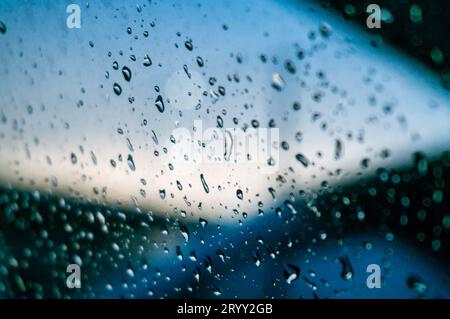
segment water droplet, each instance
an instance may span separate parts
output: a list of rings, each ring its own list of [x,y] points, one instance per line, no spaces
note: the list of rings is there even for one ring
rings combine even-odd
[[[285,67],[288,72],[292,74],[296,73],[296,68],[295,64],[291,60],[287,60],[285,63]]]
[[[323,37],[327,37],[330,36],[331,32],[331,27],[328,23],[324,22],[320,24],[320,32]]]
[[[159,111],[160,113],[164,112],[165,108],[162,96],[160,95],[158,95],[155,101],[155,105]]]
[[[348,280],[352,279],[353,275],[353,269],[349,259],[347,255],[343,256],[338,258],[340,262],[342,267],[341,276],[344,280]]]
[[[178,246],[176,246],[176,254],[179,260],[182,261],[183,259],[183,255],[180,247]]]
[[[154,130],[152,130],[152,139],[155,144],[158,145],[158,139],[156,134]]]
[[[335,160],[338,160],[342,158],[343,154],[343,145],[340,139],[336,139],[335,144]]]
[[[133,277],[134,277],[134,273],[133,269],[129,268],[128,267],[127,271],[126,271],[128,276]]]
[[[223,120],[221,116],[219,114],[217,117],[217,127],[219,128],[223,128]]]
[[[122,69],[122,73],[124,77],[124,78],[128,83],[131,80],[132,74],[130,69],[126,66],[125,65]]]
[[[120,96],[122,92],[122,89],[119,84],[115,83],[114,82],[113,89],[116,95]]]
[[[73,165],[74,163],[74,166],[77,162],[77,158],[76,154],[72,153],[71,154],[71,161]]]
[[[274,188],[270,187],[269,186],[268,190],[271,195],[273,200],[276,200],[276,192]]]
[[[200,271],[198,267],[196,267],[193,272],[194,278],[198,283],[200,280]]]
[[[190,73],[187,65],[185,63],[183,66],[183,69],[188,78],[191,79],[191,73]]]
[[[300,268],[292,264],[288,263],[286,263],[283,273],[287,283],[290,284],[298,278],[300,274]]]
[[[296,154],[296,158],[304,167],[308,167],[309,163],[309,161],[303,154],[299,153]]]
[[[197,261],[197,257],[195,252],[196,251],[192,250],[189,256],[189,259],[195,262]]]
[[[216,253],[217,255],[224,264],[225,262],[225,255],[221,249],[217,249]]]
[[[194,50],[193,49],[193,45],[192,40],[189,40],[185,41],[185,47],[190,51]]]
[[[145,55],[144,58],[143,66],[144,65],[146,67],[148,67],[152,65],[152,61],[149,55]]]
[[[213,285],[212,288],[213,293],[215,296],[219,296],[222,295],[222,291],[217,286]]]
[[[204,62],[202,58],[199,56],[196,58],[197,63],[199,67],[203,67],[204,66]]]
[[[260,267],[261,263],[261,259],[260,254],[256,251],[254,251],[252,257],[254,262],[257,267]]]
[[[281,145],[282,149],[287,151],[288,149],[289,151],[289,145],[286,141],[282,141]]]
[[[236,195],[238,199],[242,200],[243,198],[243,193],[241,189],[239,189],[236,191]]]
[[[5,24],[1,21],[0,22],[0,33],[5,34],[7,30],[7,28]]]
[[[130,152],[134,152],[134,149],[132,144],[129,138],[126,138],[126,140],[127,146],[130,151]]]
[[[205,267],[209,273],[212,273],[212,261],[211,257],[207,256],[206,256],[204,261]]]
[[[200,174],[200,178],[204,189],[206,193],[209,193],[209,188],[206,182],[203,174]]]
[[[426,293],[428,289],[428,285],[419,277],[416,275],[410,275],[407,279],[407,284],[410,289],[420,295],[422,295]]]
[[[278,91],[279,91],[283,90],[285,86],[285,82],[284,80],[279,73],[274,73],[272,76],[272,87]]]
[[[199,217],[199,222],[203,228],[204,227],[207,226],[208,222],[206,219],[200,218]]]
[[[182,225],[184,224],[179,223],[179,227],[180,231],[186,242],[190,241],[189,240],[189,235],[190,235],[189,231],[186,226]]]
[[[129,167],[132,171],[135,171],[136,168],[135,165],[133,158],[131,154],[129,154],[127,158],[127,162]]]
[[[259,122],[258,121],[254,119],[254,120],[251,121],[251,124],[253,128],[258,128],[259,126]]]
[[[370,159],[369,158],[366,158],[362,159],[360,164],[361,166],[361,168],[366,169],[368,168],[370,161]]]

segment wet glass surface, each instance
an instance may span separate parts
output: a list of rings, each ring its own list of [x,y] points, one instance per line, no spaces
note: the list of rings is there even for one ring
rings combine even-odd
[[[450,298],[449,239],[450,95],[441,75],[388,43],[374,43],[374,37],[321,3],[313,1],[186,1],[92,2],[68,11],[66,2],[7,0],[0,3],[0,297],[65,298],[120,298]],[[69,287],[67,265],[79,266],[81,288]],[[369,287],[370,264],[380,268],[380,288]],[[79,8],[80,29],[74,15]]]

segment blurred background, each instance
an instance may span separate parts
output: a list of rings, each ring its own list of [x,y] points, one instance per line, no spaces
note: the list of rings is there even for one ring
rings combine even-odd
[[[81,28],[69,29],[67,23],[69,1],[2,1],[0,7],[0,298],[450,298],[450,112],[449,1],[378,1],[382,28],[370,29],[366,26],[368,1],[98,1],[79,4]],[[171,150],[178,147],[171,131],[182,126],[196,132],[195,120],[202,120],[203,126],[218,129],[279,128],[281,139],[274,144],[279,153],[278,160],[262,158],[257,164],[227,163],[212,164],[194,163],[191,172],[182,171]],[[381,266],[381,288],[369,289],[366,283],[370,263]],[[80,265],[81,288],[70,288],[66,285],[68,264]],[[276,166],[276,173],[265,174],[260,171],[263,165]],[[210,141],[191,141],[206,149]]]

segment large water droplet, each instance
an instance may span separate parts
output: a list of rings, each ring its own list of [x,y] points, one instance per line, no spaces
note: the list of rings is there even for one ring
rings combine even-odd
[[[190,241],[189,240],[189,236],[190,234],[188,229],[187,228],[187,227],[180,223],[179,226],[180,231],[186,242]]]
[[[152,65],[152,61],[149,55],[145,55],[144,58],[143,66],[144,65],[146,67],[148,67]]]
[[[190,51],[194,50],[193,49],[193,45],[192,40],[189,40],[185,41],[185,47]]]
[[[158,95],[155,101],[155,105],[159,111],[160,113],[164,112],[165,108],[162,96],[160,95]]]
[[[127,158],[127,162],[129,167],[132,171],[135,171],[136,168],[135,165],[133,158],[131,154],[129,154]]]
[[[122,89],[120,85],[116,83],[114,83],[113,88],[114,91],[116,95],[119,95],[117,96],[121,95],[122,91]]]
[[[308,167],[309,163],[309,161],[303,154],[299,153],[297,154],[296,155],[296,159],[302,164],[303,164],[304,167]]]
[[[128,83],[131,80],[132,74],[130,69],[126,66],[125,65],[122,69],[122,73],[124,77],[124,78]]]
[[[274,73],[272,76],[272,87],[278,91],[279,91],[283,90],[285,86],[285,82],[284,80],[279,73]]]

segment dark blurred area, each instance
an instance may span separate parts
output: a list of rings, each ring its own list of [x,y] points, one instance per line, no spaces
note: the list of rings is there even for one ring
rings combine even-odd
[[[86,298],[122,297],[181,298],[217,297],[278,298],[444,298],[450,279],[450,225],[449,204],[450,154],[446,151],[440,158],[431,161],[423,154],[416,154],[411,160],[415,168],[408,170],[387,170],[380,167],[374,179],[361,178],[357,183],[331,188],[326,184],[313,196],[300,191],[295,201],[288,200],[252,222],[238,215],[235,223],[208,223],[200,219],[198,223],[183,223],[175,218],[165,218],[96,205],[85,204],[36,192],[32,193],[3,189],[0,194],[0,245],[8,244],[9,250],[0,252],[1,292],[2,297],[55,298],[81,297]],[[367,290],[364,286],[366,264],[379,261],[383,268],[383,280],[389,285],[380,292]],[[65,287],[65,266],[71,262],[82,263],[84,284],[81,289],[69,290]],[[444,265],[444,278],[432,273]],[[318,211],[323,214],[319,220],[314,214]],[[190,240],[180,245],[186,235]]]
[[[450,90],[450,2],[445,0],[402,0],[394,1],[390,0],[370,1],[348,0],[320,0],[321,6],[337,9],[344,18],[360,24],[368,33],[372,34],[371,43],[376,47],[381,45],[384,40],[421,61],[439,73],[444,87]],[[378,4],[382,10],[382,27],[370,29],[365,26],[368,15],[365,8],[372,3]]]

